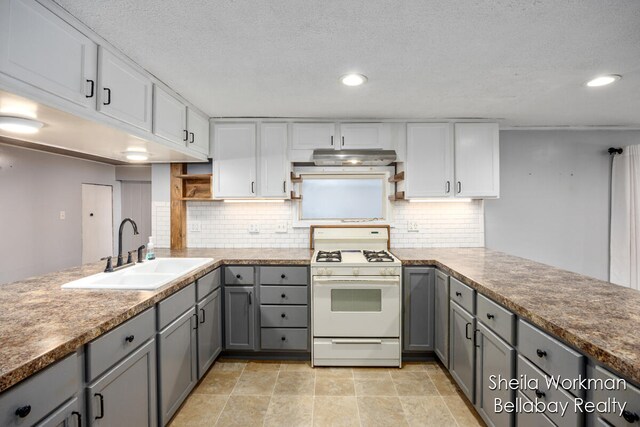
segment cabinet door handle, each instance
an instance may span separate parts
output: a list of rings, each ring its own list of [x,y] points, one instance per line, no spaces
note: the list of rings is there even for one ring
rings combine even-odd
[[[470,335],[469,328],[472,324],[468,322],[467,322],[465,326],[465,335],[466,339],[470,340],[473,338]]]
[[[82,417],[80,413],[76,411],[74,411],[73,410],[72,415],[76,416],[78,420],[77,427],[82,427]]]
[[[100,415],[95,417],[96,420],[104,418],[104,398],[102,394],[100,393],[96,393],[95,392],[94,397],[99,397],[100,401],[99,400],[100,406],[99,405],[100,410]]]
[[[205,310],[201,308],[200,310],[202,314],[202,319],[200,321],[201,325],[203,323],[205,323],[206,313],[205,315]]]
[[[345,140],[343,135],[342,137],[342,146],[346,145],[345,144]]]
[[[89,95],[85,95],[87,99],[88,98],[92,98],[94,96],[95,86],[95,81],[90,79],[87,79],[86,82],[89,83],[90,83],[90,91]]]
[[[105,90],[107,94],[107,98],[106,102],[103,102],[103,105],[110,105],[111,103],[111,89],[109,88],[103,88],[103,90]]]
[[[286,181],[287,180],[283,181],[283,193],[286,193]]]
[[[334,139],[333,134],[330,138],[330,145],[333,146],[334,144]]]
[[[135,337],[134,336],[133,334],[125,337],[125,341],[129,343],[133,342]]]
[[[547,352],[540,349],[538,349],[537,348],[536,353],[539,358],[545,357],[547,354]]]
[[[255,193],[254,188],[255,183],[253,180],[251,183],[251,193],[253,194]]]
[[[191,138],[190,139],[189,143],[194,143],[195,141],[195,136],[193,132],[190,132],[189,134]]]
[[[479,329],[475,329],[473,333],[473,339],[474,345],[476,348],[480,348],[480,345],[476,344],[478,343],[477,336],[477,332],[479,332]]]
[[[461,193],[461,183],[459,180],[457,183],[458,189],[457,193],[459,193],[457,194]]]
[[[196,330],[198,329],[198,323],[199,321],[197,313],[193,313],[195,314],[191,315],[195,317],[195,327],[191,329]]]
[[[24,405],[26,406],[22,406],[16,409],[15,414],[17,416],[20,418],[24,418],[28,416],[30,414],[31,410],[31,406],[29,405]]]
[[[184,135],[183,140],[184,142],[188,141],[188,131],[186,128],[184,131],[183,129]]]
[[[249,300],[249,305],[252,305],[252,292],[249,292],[249,296],[248,294]]]
[[[450,193],[450,181],[446,181],[446,194]]]

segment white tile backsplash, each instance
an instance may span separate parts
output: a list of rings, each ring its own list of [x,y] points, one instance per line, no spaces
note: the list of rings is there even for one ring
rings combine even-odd
[[[211,202],[187,202],[187,246],[195,248],[241,248],[246,247],[303,248],[309,246],[309,228],[293,228],[293,202],[275,203],[233,203]],[[392,247],[484,247],[484,204],[480,199],[467,203],[420,203],[398,202],[393,203],[393,216],[391,238]],[[157,247],[166,249],[170,244],[170,204],[166,202],[153,202],[152,225]],[[409,222],[417,223],[417,231],[409,231]],[[286,233],[277,232],[278,224],[285,224]],[[253,233],[249,231],[251,224],[257,226],[258,232]],[[195,225],[199,225],[200,231],[192,231]]]

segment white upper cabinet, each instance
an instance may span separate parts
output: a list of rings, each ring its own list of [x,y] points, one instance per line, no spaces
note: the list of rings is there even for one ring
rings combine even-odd
[[[184,146],[188,139],[187,124],[187,108],[182,102],[157,85],[154,85],[153,110],[153,133],[169,141],[179,145]]]
[[[311,150],[316,149],[328,149],[335,148],[335,143],[338,141],[334,141],[335,129],[335,123],[294,123],[292,126],[292,148],[295,149]]]
[[[95,108],[96,102],[97,46],[94,42],[39,4],[31,0],[0,0],[0,71],[10,76],[79,105]]]
[[[210,144],[209,131],[210,127],[209,122],[209,118],[203,115],[191,108],[187,108],[187,118],[188,140],[188,147],[201,153],[209,156],[209,148]]]
[[[499,198],[499,132],[497,123],[455,123],[455,197],[483,198]]]
[[[381,123],[342,123],[340,126],[341,139],[340,137],[340,149],[379,149],[383,148],[381,133]]]
[[[256,123],[235,123],[233,124],[216,124],[214,138],[214,198],[249,198],[257,196],[256,175]]]
[[[453,195],[453,131],[451,123],[408,123],[407,128],[407,152],[405,166],[406,186],[406,198],[439,197],[448,197]]]
[[[263,123],[260,127],[260,144],[259,167],[260,173],[259,186],[259,195],[263,197],[269,197],[286,198],[289,187],[288,183],[290,170],[290,163],[287,155],[288,151],[287,146],[287,125],[283,123]]]
[[[131,65],[118,57],[101,46],[99,50],[99,58],[98,65],[99,69],[98,88],[98,108],[102,113],[147,131],[151,132],[152,114],[152,83],[150,79]]]

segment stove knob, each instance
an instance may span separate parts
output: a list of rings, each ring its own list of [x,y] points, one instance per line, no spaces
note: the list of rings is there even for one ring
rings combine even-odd
[[[357,268],[353,268],[353,275],[359,275],[359,269]]]

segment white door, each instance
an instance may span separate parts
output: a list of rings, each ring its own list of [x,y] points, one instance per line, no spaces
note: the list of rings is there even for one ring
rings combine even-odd
[[[111,256],[113,253],[113,223],[112,190],[111,186],[87,184],[82,184],[82,264],[98,261],[101,257]]]
[[[499,198],[499,132],[497,123],[455,123],[455,197]]]
[[[448,197],[453,196],[453,138],[452,125],[448,123],[408,123],[407,128],[407,153],[405,166],[406,188],[406,198],[434,197]]]
[[[0,71],[49,92],[81,105],[95,108],[96,102],[97,45],[81,33],[35,1],[13,0],[1,0],[0,5]]]
[[[335,123],[294,123],[292,126],[292,149],[306,149],[310,150],[315,149],[326,149],[335,148],[334,134],[335,134]]]
[[[261,123],[260,142],[260,168],[259,195],[263,197],[287,197],[288,190],[290,190],[288,182],[290,168],[290,164],[288,160],[287,139],[287,125],[283,123]]]
[[[256,125],[252,123],[239,123],[235,124],[219,124],[215,125],[214,146],[214,198],[240,198],[255,197],[257,193],[256,176]]]
[[[188,147],[208,156],[209,156],[209,148],[210,144],[209,133],[210,126],[208,117],[202,115],[196,111],[190,108],[187,108],[187,126],[189,133]]]
[[[153,112],[153,133],[176,144],[184,147],[188,139],[187,129],[186,106],[179,100],[157,85],[154,85]]]
[[[98,108],[102,113],[147,131],[151,131],[152,112],[152,83],[145,75],[101,46],[99,52]]]
[[[381,124],[377,123],[344,123],[340,125],[341,136],[340,144],[342,149],[377,149],[382,148],[381,128]]]

